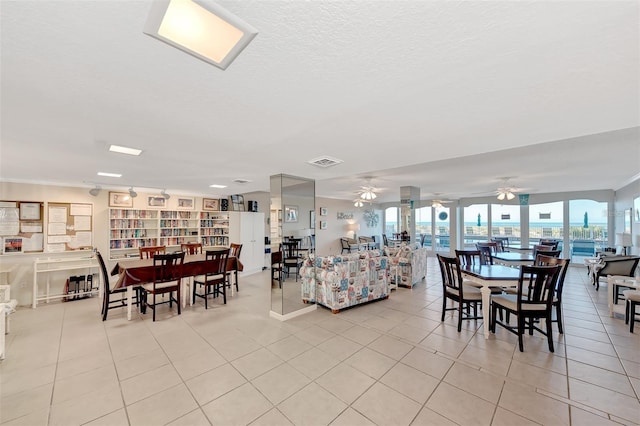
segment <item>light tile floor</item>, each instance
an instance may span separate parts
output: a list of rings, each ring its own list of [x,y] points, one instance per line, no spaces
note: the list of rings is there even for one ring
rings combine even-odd
[[[577,425],[640,424],[640,333],[630,334],[622,319],[607,316],[606,284],[596,293],[582,267],[571,267],[565,285],[565,336],[555,333],[556,353],[549,353],[545,339],[538,335],[525,337],[525,353],[518,352],[516,337],[500,329],[488,341],[481,336],[481,321],[465,321],[460,334],[451,315],[441,324],[441,284],[436,262],[430,257],[428,279],[411,289],[400,288],[387,299],[334,314],[324,308],[285,322],[269,318],[270,278],[267,272],[241,278],[240,291],[223,306],[217,300],[208,311],[201,303],[184,310],[181,317],[163,307],[154,324],[148,314],[127,322],[124,309],[110,311],[107,322],[100,321],[98,298],[21,309],[13,315],[7,359],[0,363],[0,424],[5,425],[276,425],[490,425]]]

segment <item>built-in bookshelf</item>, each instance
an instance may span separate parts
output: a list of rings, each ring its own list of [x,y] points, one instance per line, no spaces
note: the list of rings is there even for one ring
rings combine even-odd
[[[160,211],[160,245],[164,245],[168,247],[173,246],[178,246],[184,243],[198,242],[199,228],[199,213],[194,211]]]
[[[175,211],[171,210],[110,208],[109,212],[110,230],[110,259],[129,257],[138,257],[138,247],[165,245],[170,252],[179,249],[181,243],[200,242],[205,246],[229,246],[229,217],[228,212]]]
[[[200,240],[203,246],[229,246],[229,212],[214,212],[204,211],[200,213]]]

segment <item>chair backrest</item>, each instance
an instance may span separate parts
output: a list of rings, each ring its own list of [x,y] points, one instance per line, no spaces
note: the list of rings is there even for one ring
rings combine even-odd
[[[281,251],[276,251],[271,253],[271,262],[272,266],[274,265],[279,266],[279,264],[281,264],[283,260],[283,252]]]
[[[561,250],[554,249],[550,246],[540,245],[534,245],[533,248],[533,255],[535,259],[539,253],[543,255],[553,257],[558,257],[560,256]]]
[[[140,247],[139,250],[140,258],[143,259],[147,259],[152,258],[156,255],[161,254],[165,254],[166,250],[166,246],[150,246],[146,247]]]
[[[420,234],[420,246],[423,247],[424,247],[425,240],[426,238],[426,234]]]
[[[460,298],[464,299],[463,290],[463,280],[460,267],[460,260],[456,257],[451,257],[438,254],[437,255],[440,268],[442,279],[444,295],[446,298],[446,292],[448,291],[459,294]]]
[[[282,251],[284,260],[285,259],[298,258],[299,250],[299,241],[292,241],[281,244],[280,251]],[[348,248],[348,242],[347,245]]]
[[[556,283],[562,267],[560,265],[548,266],[537,266],[521,265],[518,287],[517,300],[518,311],[537,309],[543,304],[545,309],[550,309],[552,305],[554,296]]]
[[[407,231],[402,231],[401,234],[401,240],[404,241],[410,241],[410,239],[409,235]]]
[[[389,246],[388,238],[387,238],[386,234],[382,234],[383,240],[384,247],[385,246]]]
[[[345,238],[340,238],[341,248],[344,249],[350,249],[350,246],[348,240]]]
[[[555,285],[556,297],[561,300],[562,291],[565,277],[567,272],[570,261],[569,259],[564,259],[557,257],[549,256],[542,254],[538,254],[535,260],[534,265],[539,266],[560,266],[561,268]]]
[[[500,253],[505,252],[505,240],[501,238],[492,238],[491,242],[495,242],[496,244],[496,252]]]
[[[201,254],[202,252],[202,244],[200,243],[182,243],[181,246],[181,251],[182,251],[190,255],[197,254]]]
[[[455,250],[456,257],[458,258],[461,265],[479,265],[483,264],[483,258],[480,250]]]
[[[481,253],[481,264],[494,264],[493,255],[497,253],[497,243],[493,242],[476,242],[476,247]]]
[[[231,249],[227,248],[226,249],[208,250],[205,253],[205,257],[207,262],[212,262],[211,272],[207,272],[207,276],[220,275],[224,276],[226,272],[227,268],[227,263],[228,259]]]
[[[539,245],[550,246],[552,250],[556,250],[558,249],[559,241],[557,240],[544,239],[540,239],[539,241]]]
[[[111,293],[109,276],[108,274],[105,263],[101,254],[99,251],[96,251],[96,256],[98,260],[100,265],[100,269],[102,276],[103,291],[106,293]]]
[[[242,244],[232,243],[230,245],[230,249],[229,256],[235,257],[239,259],[242,249],[243,245]]]
[[[154,288],[157,284],[175,281],[178,286],[183,275],[182,270],[185,254],[185,252],[177,252],[179,253],[163,254],[155,254],[153,257],[153,268],[154,266],[153,282]]]

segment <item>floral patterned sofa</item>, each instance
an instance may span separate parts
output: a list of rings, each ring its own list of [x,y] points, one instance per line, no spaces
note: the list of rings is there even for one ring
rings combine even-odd
[[[419,243],[409,245],[404,243],[398,248],[393,248],[385,247],[385,254],[389,257],[390,267],[390,281],[392,285],[396,284],[400,286],[411,288],[418,283],[424,278],[426,279],[427,267],[427,248],[420,247]]]
[[[389,292],[388,276],[389,272],[389,261],[387,257],[382,255],[381,250],[369,250],[351,254],[323,257],[313,257],[306,259],[301,269],[302,285],[302,298],[305,303],[317,303],[327,307],[336,313],[345,308],[372,301],[388,298]]]

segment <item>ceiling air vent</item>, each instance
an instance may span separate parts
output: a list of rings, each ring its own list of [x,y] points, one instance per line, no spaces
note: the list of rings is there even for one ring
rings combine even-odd
[[[233,180],[233,182],[240,184],[245,184],[251,182],[251,180],[243,179],[240,178],[238,179]]]
[[[341,160],[331,157],[327,156],[323,156],[308,161],[308,163],[316,166],[325,168],[333,166],[344,162]]]

